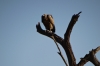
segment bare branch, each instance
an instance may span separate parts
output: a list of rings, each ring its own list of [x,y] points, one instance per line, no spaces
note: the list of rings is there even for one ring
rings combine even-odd
[[[64,35],[64,44],[65,44],[64,48],[68,59],[69,63],[70,66],[76,66],[76,60],[73,53],[70,42],[70,35],[72,31],[73,26],[75,25],[76,21],[78,21],[79,15],[81,12],[79,12],[79,13],[75,15],[76,14],[73,15],[67,29]]]
[[[60,44],[61,44],[62,47],[63,42],[63,38],[62,38],[59,36],[49,31],[43,30],[40,25],[40,24],[39,22],[36,26],[37,30],[37,32],[48,37],[52,39],[51,36],[53,35],[56,41]]]
[[[61,52],[58,52],[59,56],[60,55],[66,66],[68,66],[67,62],[66,61]]]
[[[52,39],[53,38],[56,45],[59,51],[58,54],[60,55],[66,66],[68,66],[68,65],[62,54],[60,49],[54,37],[52,35]]]
[[[88,53],[90,54],[86,54],[84,58],[81,58],[80,62],[76,65],[78,66],[82,66],[88,62],[88,61],[92,62],[95,66],[100,66],[100,62],[98,60],[95,55],[100,49],[100,46],[95,49],[93,49]]]
[[[89,61],[91,62],[96,66],[100,66],[100,62],[98,60],[95,55],[100,49],[100,46],[95,49],[92,49],[92,51],[90,51],[90,56]]]
[[[98,47],[95,49],[94,50],[95,55],[100,49],[100,46]]]

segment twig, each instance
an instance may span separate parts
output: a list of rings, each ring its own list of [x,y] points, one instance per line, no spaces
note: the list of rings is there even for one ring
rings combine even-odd
[[[54,37],[52,36],[53,39],[59,51],[58,54],[60,55],[66,66],[68,66],[68,65],[62,54],[60,49]]]

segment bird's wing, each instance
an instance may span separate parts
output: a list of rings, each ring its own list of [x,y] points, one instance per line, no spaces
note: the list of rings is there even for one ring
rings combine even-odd
[[[49,21],[53,26],[54,24],[54,20],[52,16],[53,15],[47,15],[47,17]]]
[[[54,20],[52,16],[53,15],[47,15],[47,17],[49,21],[53,28],[52,31],[55,32],[55,27]]]

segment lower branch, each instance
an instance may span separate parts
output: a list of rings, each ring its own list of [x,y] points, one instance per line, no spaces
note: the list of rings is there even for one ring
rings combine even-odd
[[[76,65],[78,66],[84,66],[84,63],[85,65],[88,61],[92,62],[95,66],[100,66],[100,62],[98,60],[95,55],[100,49],[100,46],[95,49],[93,49],[88,53],[90,54],[86,54],[84,58],[81,58],[80,62]]]

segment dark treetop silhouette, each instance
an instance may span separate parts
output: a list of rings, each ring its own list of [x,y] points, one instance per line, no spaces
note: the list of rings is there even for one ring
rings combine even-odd
[[[65,51],[66,55],[68,59],[68,63],[66,62],[58,46],[57,45],[59,52],[58,53],[61,57],[66,65],[66,66],[70,65],[68,66],[84,66],[84,64],[85,64],[89,61],[95,65],[96,66],[100,66],[100,62],[98,60],[95,55],[100,49],[100,46],[95,49],[91,49],[93,50],[89,51],[89,54],[87,54],[82,58],[80,60],[78,64],[76,64],[76,59],[73,53],[72,48],[70,42],[70,35],[72,31],[72,29],[76,22],[77,22],[80,15],[78,15],[82,12],[77,13],[79,14],[74,14],[71,19],[66,31],[64,35],[64,39],[59,36],[56,34],[52,32],[47,30],[43,30],[40,25],[40,24],[39,22],[36,26],[37,30],[37,32],[50,38],[52,39],[54,39],[50,37],[53,36],[56,42],[60,44],[63,48]]]

